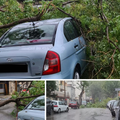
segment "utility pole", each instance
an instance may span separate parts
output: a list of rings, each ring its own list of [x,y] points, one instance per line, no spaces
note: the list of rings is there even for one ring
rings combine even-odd
[[[17,91],[17,81],[15,81],[15,91]]]

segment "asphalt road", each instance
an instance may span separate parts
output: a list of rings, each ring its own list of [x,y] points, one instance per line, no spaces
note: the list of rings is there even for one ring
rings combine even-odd
[[[63,112],[59,114],[57,113],[54,114],[50,116],[47,116],[47,120],[116,120],[116,119],[112,117],[110,112],[107,108],[103,109],[105,108],[85,108],[81,109],[70,109],[68,113],[67,112]]]
[[[2,107],[0,107],[0,120],[15,120],[15,119],[11,114],[11,113],[14,109],[15,108],[15,104],[14,103],[10,103]]]

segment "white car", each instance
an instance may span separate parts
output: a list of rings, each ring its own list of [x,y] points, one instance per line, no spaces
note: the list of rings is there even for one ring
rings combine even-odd
[[[45,96],[41,96],[39,97],[38,97],[28,104],[24,109],[25,110],[21,110],[23,111],[18,112],[17,120],[45,120]]]
[[[64,111],[68,112],[69,110],[69,108],[67,104],[64,103],[66,102],[61,101],[57,101],[53,100],[52,103],[53,101],[54,108],[54,112],[58,112],[59,113],[63,111]]]

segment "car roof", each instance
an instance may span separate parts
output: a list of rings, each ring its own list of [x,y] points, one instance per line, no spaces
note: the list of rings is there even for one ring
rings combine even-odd
[[[45,95],[41,95],[43,96],[40,96],[33,100],[40,99],[44,99],[45,97]]]
[[[26,26],[29,27],[33,27],[33,23],[36,27],[37,26],[44,24],[58,24],[61,20],[65,19],[63,20],[70,19],[70,17],[65,17],[67,18],[62,18],[50,19],[38,21],[28,22],[22,23],[17,25],[12,28],[12,30],[14,30],[20,28],[26,28]]]
[[[54,102],[61,102],[63,101],[52,100]]]

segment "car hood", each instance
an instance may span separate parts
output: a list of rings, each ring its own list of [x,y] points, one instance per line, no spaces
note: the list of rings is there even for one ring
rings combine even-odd
[[[21,118],[22,120],[26,119],[24,120],[45,120],[45,111],[37,110],[29,110],[25,109],[27,110],[23,110],[18,113],[18,118]]]

